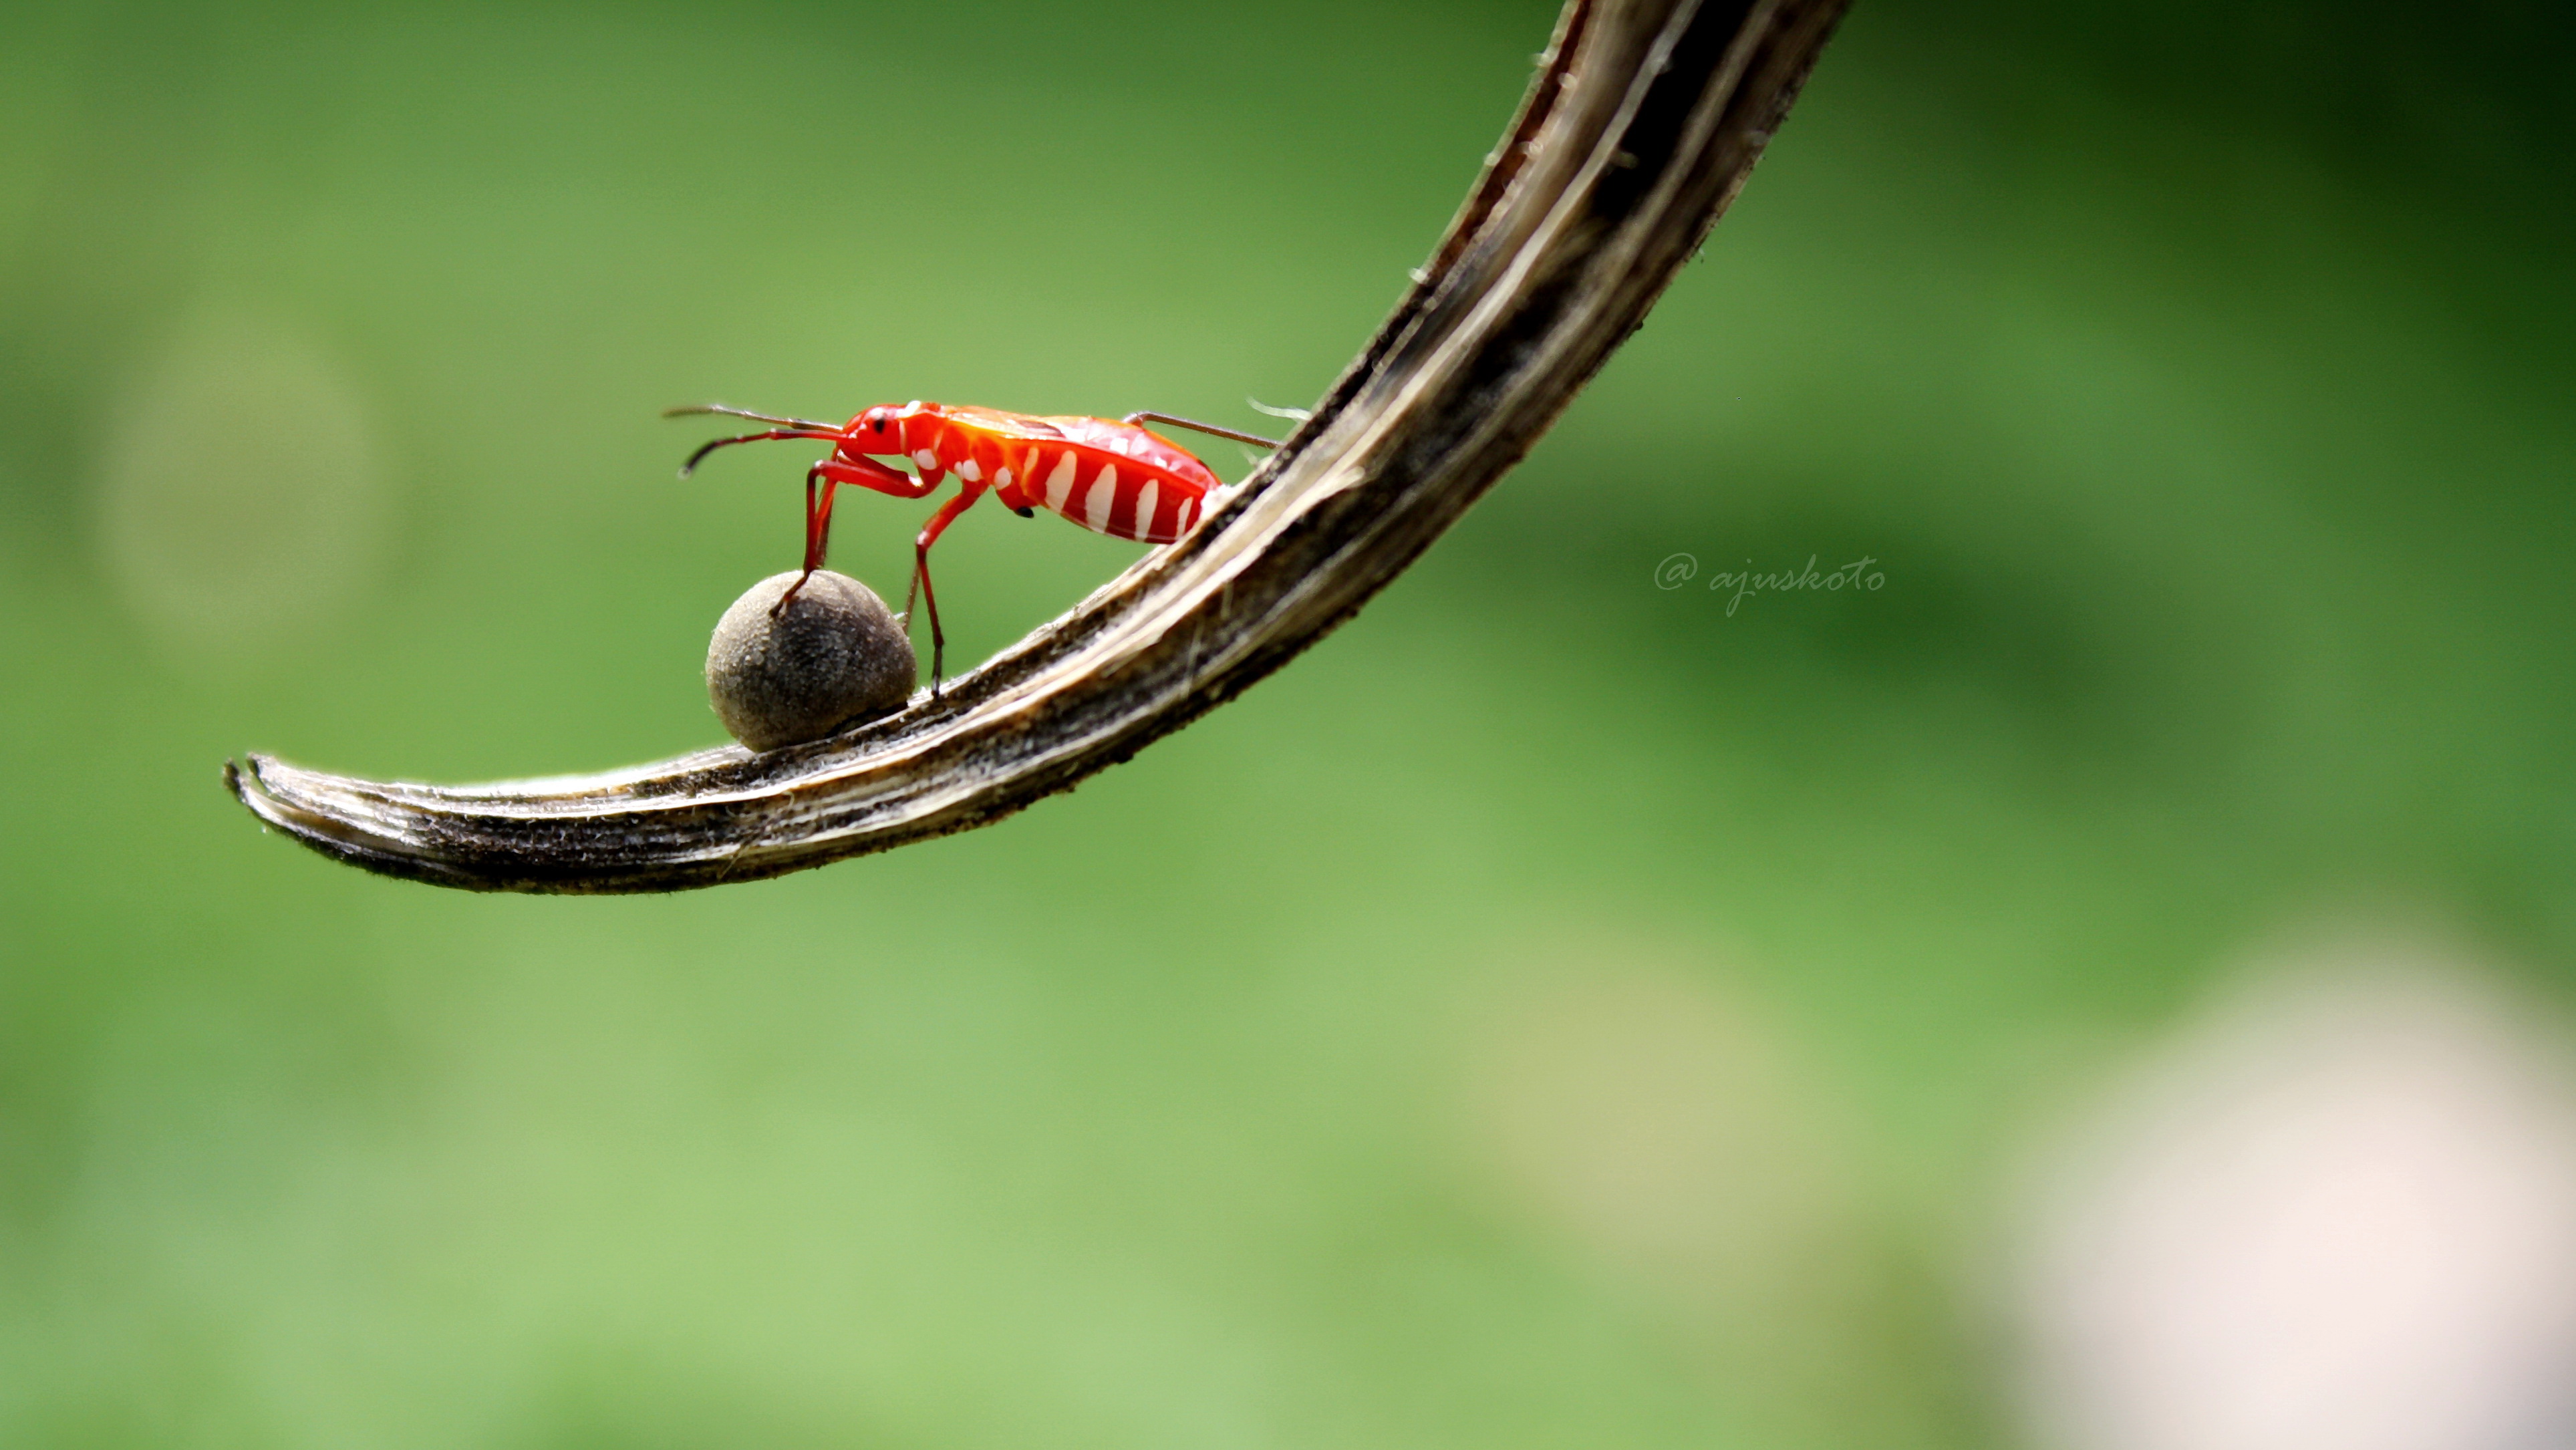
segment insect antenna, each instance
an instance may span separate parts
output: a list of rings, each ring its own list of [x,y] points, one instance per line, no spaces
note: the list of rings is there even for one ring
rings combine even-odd
[[[814,429],[778,429],[744,436],[715,439],[701,446],[690,455],[679,470],[679,477],[686,478],[709,453],[721,447],[754,441],[803,438],[838,442],[844,436],[837,428],[818,431]]]
[[[771,415],[721,404],[675,406],[662,410],[660,417],[669,418],[689,415],[712,414],[732,416],[789,427],[832,430],[837,434],[840,426],[832,423]]]

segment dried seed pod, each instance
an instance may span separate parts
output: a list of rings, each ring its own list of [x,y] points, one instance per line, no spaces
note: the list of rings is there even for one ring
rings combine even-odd
[[[770,750],[821,738],[863,718],[888,712],[905,704],[917,679],[917,660],[905,630],[874,592],[854,578],[828,571],[815,571],[783,610],[772,611],[802,571],[788,571],[756,583],[727,610],[714,631],[704,670],[712,706],[732,736],[754,750]]]

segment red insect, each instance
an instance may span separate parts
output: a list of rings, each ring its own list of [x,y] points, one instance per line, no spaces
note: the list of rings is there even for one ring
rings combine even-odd
[[[733,444],[779,438],[832,441],[834,451],[807,471],[805,576],[824,566],[835,487],[846,483],[902,498],[925,498],[954,473],[962,490],[937,510],[916,537],[916,568],[907,591],[906,616],[916,590],[927,604],[934,645],[933,692],[943,676],[944,640],[927,563],[928,552],[950,523],[989,491],[1023,518],[1042,506],[1092,531],[1149,544],[1171,543],[1195,525],[1218,478],[1192,454],[1139,424],[1150,420],[1274,449],[1276,440],[1164,414],[1140,411],[1117,421],[1092,417],[1038,417],[982,408],[918,402],[871,407],[842,425],[762,414],[720,405],[674,408],[664,415],[723,414],[778,425],[768,431],[711,441],[695,451],[680,470],[684,478],[713,450]],[[880,455],[911,463],[918,477],[880,460]],[[802,578],[778,602],[781,610],[803,584]]]

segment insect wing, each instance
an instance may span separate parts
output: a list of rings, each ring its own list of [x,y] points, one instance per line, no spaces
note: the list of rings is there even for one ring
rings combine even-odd
[[[999,436],[1032,441],[1065,439],[1068,435],[1055,425],[1063,420],[1041,418],[981,407],[949,405],[942,410],[946,416],[981,431]]]
[[[1138,426],[1096,417],[1054,417],[1043,420],[1059,428],[1068,439],[1124,457],[1141,461],[1205,490],[1219,486],[1219,480],[1197,457],[1165,437]]]

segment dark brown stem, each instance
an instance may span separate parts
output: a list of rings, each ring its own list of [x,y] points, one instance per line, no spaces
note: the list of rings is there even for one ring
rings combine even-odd
[[[1690,0],[1570,0],[1524,105],[1415,286],[1309,419],[1239,492],[1182,542],[1149,555],[1070,611],[933,697],[839,737],[758,755],[733,747],[594,777],[464,788],[373,782],[310,771],[261,755],[226,767],[226,782],[255,815],[317,850],[377,872],[472,889],[578,893],[674,890],[775,875],[991,822],[1129,756],[1265,677],[1356,612],[1520,459],[1643,316],[1747,178],[1838,19],[1843,0],[1701,3]]]

